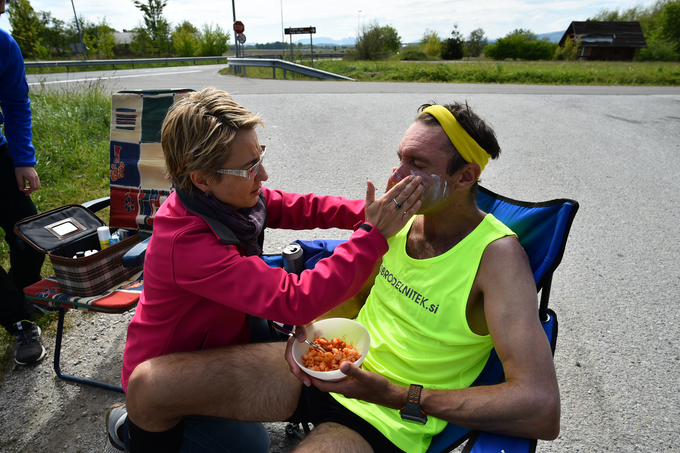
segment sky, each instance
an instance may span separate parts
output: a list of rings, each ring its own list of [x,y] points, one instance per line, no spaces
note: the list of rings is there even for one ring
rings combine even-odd
[[[233,0],[237,19],[244,23],[247,43],[264,43],[291,39],[289,35],[283,35],[283,27],[316,27],[316,37],[327,37],[338,40],[355,37],[359,26],[376,21],[381,25],[391,25],[397,30],[404,43],[419,41],[427,29],[434,30],[443,38],[449,36],[455,23],[465,36],[477,28],[483,28],[486,38],[497,39],[518,28],[528,29],[537,34],[564,31],[572,21],[582,21],[596,14],[602,9],[625,9],[635,5],[649,6],[653,0],[424,0],[419,2],[402,0],[348,0],[338,1],[316,0]],[[49,11],[58,19],[69,21],[74,17],[72,1],[78,15],[96,23],[104,19],[118,31],[134,28],[143,22],[143,14],[129,0],[29,0],[35,11]],[[200,28],[205,24],[214,24],[232,32],[233,21],[232,0],[168,0],[163,14],[174,26],[186,20]],[[0,28],[10,30],[7,14],[0,15]],[[293,40],[307,38],[310,35],[294,35]]]

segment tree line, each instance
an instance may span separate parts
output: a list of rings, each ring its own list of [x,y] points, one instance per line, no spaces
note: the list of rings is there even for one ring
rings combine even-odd
[[[205,24],[199,29],[186,20],[174,26],[162,14],[168,0],[131,0],[142,14],[142,21],[130,31],[132,39],[129,44],[117,44],[114,35],[115,31],[103,17],[98,24],[82,17],[77,20],[64,21],[54,18],[49,11],[34,11],[29,0],[14,0],[7,8],[13,36],[17,41],[25,58],[43,59],[69,56],[73,53],[72,44],[80,42],[80,34],[89,54],[104,58],[139,56],[213,56],[225,54],[229,47],[230,33],[217,25]],[[403,60],[422,60],[439,58],[449,60],[484,56],[498,60],[512,59],[535,60],[576,60],[578,56],[580,42],[569,39],[562,47],[547,40],[542,40],[530,30],[516,29],[490,45],[482,28],[475,29],[466,38],[455,24],[449,36],[442,38],[436,31],[427,29],[418,44],[403,46],[401,38],[394,27],[373,21],[360,27],[354,48],[347,51],[344,58],[364,60],[384,59],[396,55]],[[647,42],[647,48],[638,50],[635,60],[676,61],[680,58],[680,0],[658,0],[648,7],[636,6],[626,9],[603,9],[588,20],[597,21],[639,21]],[[255,48],[272,49],[283,49],[284,42],[257,44]]]
[[[579,56],[580,38],[574,40],[570,38],[561,46],[546,39],[541,39],[531,30],[517,29],[490,45],[482,28],[475,29],[465,38],[455,24],[449,37],[443,38],[435,31],[427,29],[418,44],[403,47],[397,31],[389,25],[381,25],[374,21],[360,28],[355,49],[349,52],[346,57],[365,60],[383,59],[398,52],[401,60],[424,60],[436,58],[447,60],[455,60],[467,57],[477,57],[481,55],[497,60],[515,59],[528,60],[576,60]],[[678,61],[680,57],[680,0],[658,0],[648,7],[635,6],[627,9],[602,10],[588,21],[639,21],[648,46],[638,51],[634,59],[640,61]]]
[[[199,29],[187,20],[174,26],[162,14],[168,0],[133,0],[134,5],[142,12],[142,18],[137,27],[126,31],[130,32],[131,40],[128,44],[117,43],[115,37],[116,30],[112,28],[105,18],[96,23],[82,17],[65,21],[56,18],[48,11],[35,11],[28,0],[14,0],[6,7],[12,30],[12,35],[18,43],[24,58],[43,59],[69,57],[74,53],[81,36],[88,56],[108,59],[124,57],[171,56],[218,56],[224,54],[229,48],[230,33],[222,29],[219,25],[205,24]]]

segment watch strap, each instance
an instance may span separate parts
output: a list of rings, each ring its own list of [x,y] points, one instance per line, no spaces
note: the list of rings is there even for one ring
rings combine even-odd
[[[422,385],[412,384],[409,386],[408,398],[405,406],[401,408],[400,413],[402,419],[410,421],[418,422],[423,424],[427,424],[427,416],[422,410],[420,406],[420,399],[423,387]]]

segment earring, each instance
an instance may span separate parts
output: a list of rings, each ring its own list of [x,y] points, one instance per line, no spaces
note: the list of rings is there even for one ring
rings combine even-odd
[[[211,197],[212,195],[212,194],[210,190],[206,190],[204,193],[205,196],[207,197]]]

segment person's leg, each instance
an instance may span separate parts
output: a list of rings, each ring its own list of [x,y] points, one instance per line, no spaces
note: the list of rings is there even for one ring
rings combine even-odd
[[[187,453],[237,452],[242,453],[267,453],[270,444],[269,435],[262,423],[236,421],[222,418],[203,416],[189,416],[184,419],[184,435],[180,452]]]
[[[233,346],[192,352],[176,353],[151,359],[137,366],[129,379],[126,401],[129,419],[136,426],[149,432],[163,432],[171,429],[184,417],[190,415],[204,415],[246,421],[282,421],[291,416],[296,409],[302,385],[289,370],[284,354],[286,344],[282,342]]]
[[[319,452],[330,453],[344,453],[348,452],[359,453],[373,453],[374,451],[370,444],[357,432],[345,426],[335,423],[323,423],[316,426],[311,431],[293,451],[296,453],[315,453]]]
[[[33,249],[18,238],[14,232],[14,226],[19,220],[38,214],[31,197],[19,191],[11,158],[7,151],[7,145],[0,147],[0,227],[4,230],[5,238],[10,250],[10,269],[8,273],[14,284],[20,292],[24,288],[42,279],[40,273],[44,260],[44,254]]]
[[[24,320],[33,322],[33,319],[26,309],[23,303],[24,298],[22,293],[17,289],[12,280],[2,267],[0,267],[0,323],[10,334],[14,335],[17,333],[15,325],[16,323]]]

